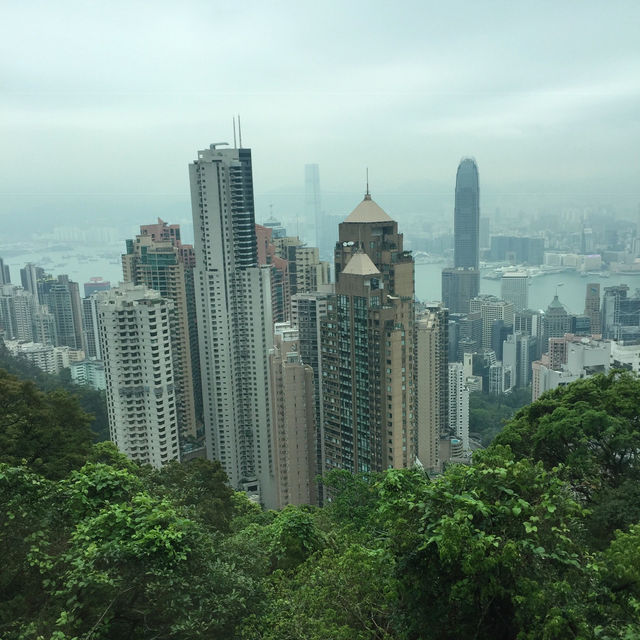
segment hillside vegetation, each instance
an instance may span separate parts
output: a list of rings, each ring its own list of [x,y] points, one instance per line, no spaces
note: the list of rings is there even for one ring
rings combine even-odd
[[[487,450],[477,453],[472,466],[453,465],[435,482],[419,470],[392,470],[382,474],[356,475],[335,471],[325,480],[332,499],[324,508],[289,507],[279,512],[263,510],[229,488],[219,464],[202,460],[157,471],[131,463],[109,443],[93,445],[87,419],[74,397],[59,391],[42,391],[5,373],[0,375],[0,553],[4,563],[0,575],[0,637],[7,640],[138,639],[346,640],[545,639],[581,638],[607,640],[640,637],[640,503],[638,475],[640,382],[628,373],[594,377],[544,395],[538,402],[519,410]]]

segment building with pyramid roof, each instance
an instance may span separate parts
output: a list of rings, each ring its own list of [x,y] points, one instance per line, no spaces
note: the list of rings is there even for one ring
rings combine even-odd
[[[322,328],[323,407],[324,471],[338,468],[358,473],[411,466],[415,463],[417,440],[414,416],[413,354],[414,296],[414,262],[410,252],[403,249],[403,235],[398,232],[398,225],[367,193],[363,200],[339,226],[339,238],[334,250],[336,279],[335,294],[329,299],[327,315]]]

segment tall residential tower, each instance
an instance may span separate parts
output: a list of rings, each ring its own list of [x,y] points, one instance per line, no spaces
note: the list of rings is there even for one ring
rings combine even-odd
[[[255,495],[269,508],[277,505],[270,408],[269,351],[273,345],[270,266],[258,267],[258,259],[253,194],[251,149],[223,149],[212,143],[209,148],[198,152],[198,158],[189,166],[196,260],[194,275],[202,386],[205,439],[208,458],[220,460],[233,486]]]
[[[365,472],[412,466],[416,456],[416,440],[414,409],[414,337],[414,262],[410,252],[403,249],[403,237],[396,222],[374,202],[368,195],[340,225],[338,242],[335,249],[336,290],[329,300],[326,319],[322,322],[322,349],[325,470],[337,468],[356,472]]]
[[[182,439],[197,436],[196,406],[195,386],[200,387],[194,383],[192,344],[197,344],[197,338],[192,339],[191,333],[195,333],[195,320],[189,312],[193,305],[189,302],[193,295],[193,278],[192,269],[194,261],[193,246],[181,244],[179,225],[170,225],[159,219],[157,224],[141,226],[141,235],[126,241],[126,253],[122,257],[124,281],[144,285],[159,292],[163,298],[173,301],[173,310],[171,320],[171,335],[178,416]]]

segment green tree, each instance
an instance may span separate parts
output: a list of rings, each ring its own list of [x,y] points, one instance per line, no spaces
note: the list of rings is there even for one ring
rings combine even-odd
[[[640,479],[640,379],[628,372],[613,372],[608,375],[599,375],[584,379],[544,394],[539,400],[520,411],[496,439],[496,445],[508,445],[517,457],[540,460],[548,470],[562,464],[562,475],[593,512],[589,522],[595,545],[604,548],[617,528],[624,528],[640,520],[640,506],[638,486]]]
[[[222,553],[218,538],[197,522],[184,516],[183,508],[144,490],[144,480],[126,469],[115,469],[101,463],[90,463],[60,482],[50,482],[26,470],[0,466],[0,497],[2,501],[0,549],[6,552],[0,589],[0,635],[9,640],[35,640],[40,637],[55,638],[135,639],[170,638],[185,640],[233,636],[237,625],[259,600],[260,585],[236,568],[233,557]]]
[[[258,616],[249,617],[244,623],[243,638],[250,640],[326,640],[390,640],[395,637],[392,632],[394,578],[392,556],[382,548],[373,548],[350,542],[345,538],[338,547],[329,547],[313,555],[291,575],[278,570],[268,582],[269,606]]]
[[[416,481],[416,472],[394,471],[387,473],[381,487],[382,504],[380,514],[395,560],[398,583],[397,617],[399,637],[443,639],[453,637],[486,639],[583,638],[592,637],[585,604],[590,584],[589,565],[580,548],[581,509],[571,496],[569,489],[555,474],[528,460],[515,461],[507,448],[494,448],[491,452],[483,453],[473,466],[453,465],[435,482]]]
[[[37,390],[32,382],[24,382],[0,370],[0,461],[15,465],[24,464],[34,471],[54,479],[63,477],[71,470],[82,466],[90,451],[92,436],[89,426],[89,416],[83,412],[75,399],[62,391],[53,391],[46,394]]]
[[[90,426],[95,435],[96,440],[104,441],[109,439],[108,419],[105,392],[94,389],[87,385],[79,385],[71,380],[69,370],[65,369],[59,374],[47,374],[24,357],[15,357],[11,355],[2,341],[0,341],[0,368],[22,380],[29,380],[41,391],[46,393],[57,390],[63,390],[76,397],[81,407],[91,418]]]
[[[228,532],[233,513],[233,503],[232,499],[233,491],[229,486],[227,477],[219,461],[213,461],[199,458],[185,463],[170,462],[154,475],[153,480],[156,486],[156,490],[170,497],[173,503],[187,508],[190,516],[213,530]]]
[[[479,438],[483,446],[487,447],[501,431],[505,424],[514,414],[520,408],[531,402],[531,387],[515,389],[507,394],[491,395],[480,392],[470,393],[469,420],[470,432]]]

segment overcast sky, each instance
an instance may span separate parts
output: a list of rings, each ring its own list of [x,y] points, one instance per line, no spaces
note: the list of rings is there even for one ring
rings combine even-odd
[[[3,3],[0,21],[0,216],[16,215],[16,196],[62,198],[65,194],[90,199],[104,194],[125,198],[132,194],[188,196],[187,164],[210,142],[232,141],[232,114],[241,113],[244,145],[253,148],[256,194],[302,189],[304,163],[319,162],[323,189],[339,192],[362,192],[365,166],[369,166],[373,192],[429,189],[429,184],[453,185],[457,163],[465,154],[477,158],[482,183],[494,189],[561,192],[586,186],[599,197],[616,194],[635,207],[640,200],[640,4],[636,2],[556,1],[452,2],[244,2],[31,1]]]

